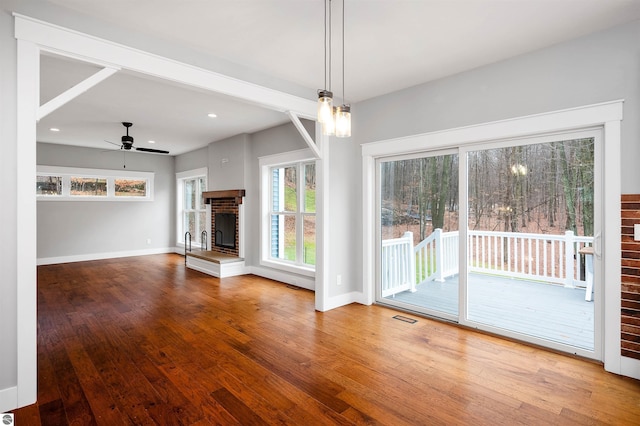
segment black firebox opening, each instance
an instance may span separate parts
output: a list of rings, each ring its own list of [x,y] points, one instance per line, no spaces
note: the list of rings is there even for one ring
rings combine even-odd
[[[230,213],[215,213],[215,217],[214,221],[215,227],[215,246],[236,249],[236,214]]]

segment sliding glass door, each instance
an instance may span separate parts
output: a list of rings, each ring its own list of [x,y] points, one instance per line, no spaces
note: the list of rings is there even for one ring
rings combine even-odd
[[[569,139],[565,136],[546,142],[500,144],[494,148],[467,151],[467,299],[467,320],[502,330],[590,351],[595,347],[595,313],[593,300],[594,180],[595,138],[586,134],[583,138]]]
[[[458,229],[459,215],[458,192],[458,153],[443,152],[426,154],[410,158],[395,158],[379,162],[380,197],[379,206],[381,270],[378,298],[388,304],[450,319],[458,318]]]
[[[377,159],[378,262],[376,300],[380,303],[457,322],[472,327],[594,358],[600,358],[600,322],[599,277],[600,259],[596,243],[601,221],[599,208],[601,193],[600,153],[602,148],[599,131],[586,131],[517,140],[487,142],[456,149]]]

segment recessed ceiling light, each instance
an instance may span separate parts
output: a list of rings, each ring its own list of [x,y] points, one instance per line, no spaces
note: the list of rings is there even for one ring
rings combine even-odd
[[[211,118],[216,118],[217,116],[218,115],[214,113],[210,113],[206,115]]]
[[[155,144],[155,141],[153,140],[149,140],[148,143],[153,144]]]
[[[48,129],[52,132],[59,132],[60,130],[59,128],[51,127],[53,128]]]

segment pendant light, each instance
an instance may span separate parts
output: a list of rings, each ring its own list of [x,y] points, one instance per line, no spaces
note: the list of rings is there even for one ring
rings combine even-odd
[[[351,136],[351,118],[350,105],[346,103],[346,99],[344,94],[345,80],[345,0],[342,0],[342,86],[343,92],[342,100],[344,103],[340,106],[336,108],[335,119],[335,131],[336,137],[342,138]]]
[[[337,107],[332,107],[332,112],[331,119],[324,123],[322,123],[322,131],[324,135],[331,136],[335,135],[336,127],[336,113]]]
[[[324,20],[324,64],[325,88],[318,90],[318,104],[317,115],[318,122],[322,123],[323,125],[333,121],[333,94],[331,91],[331,9],[330,0],[325,0],[324,7],[325,7]],[[330,28],[327,36],[327,26]],[[329,41],[327,44],[327,37]]]
[[[344,138],[351,136],[351,120],[350,105],[344,104],[336,108],[336,114],[335,131],[336,137]]]

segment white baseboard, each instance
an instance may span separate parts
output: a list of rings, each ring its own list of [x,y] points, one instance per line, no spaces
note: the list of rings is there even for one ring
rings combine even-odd
[[[365,300],[363,292],[351,292],[335,296],[329,297],[324,307],[324,311],[328,311],[343,306],[353,303],[365,304],[364,301]]]
[[[171,253],[175,252],[175,248],[171,247],[165,248],[151,249],[114,252],[97,253],[65,256],[56,257],[42,258],[37,258],[37,265],[44,265],[76,262],[108,259],[126,257],[138,256],[156,254]]]
[[[308,277],[292,274],[285,272],[259,266],[249,266],[245,268],[247,273],[249,273],[266,278],[281,282],[306,289],[315,291],[315,278]]]
[[[640,360],[635,359],[622,356],[621,359],[621,374],[625,376],[631,377],[640,380]]]
[[[12,388],[0,389],[0,413],[4,413],[18,408],[18,394],[17,387],[10,387]]]

